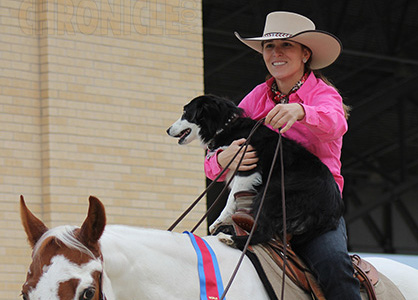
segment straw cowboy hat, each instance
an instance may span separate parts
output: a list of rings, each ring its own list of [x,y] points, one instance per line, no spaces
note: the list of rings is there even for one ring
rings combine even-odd
[[[310,67],[312,70],[325,68],[334,62],[340,54],[342,50],[342,45],[339,39],[333,35],[327,32],[315,29],[315,24],[309,19],[301,15],[295,13],[278,11],[280,12],[273,12],[267,15],[263,35],[262,37],[246,38],[242,38],[236,31],[235,34],[238,39],[245,44],[258,52],[262,53],[262,41],[278,39],[284,39],[300,43],[309,48],[312,52]]]

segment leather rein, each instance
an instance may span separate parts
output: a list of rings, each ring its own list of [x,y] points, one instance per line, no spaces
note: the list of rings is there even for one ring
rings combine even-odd
[[[253,135],[258,128],[258,127],[262,125],[265,119],[266,118],[262,118],[254,126],[251,131],[246,140],[246,142],[241,145],[240,148],[225,167],[215,179],[211,183],[196,199],[173,223],[167,230],[172,231],[191,211],[200,201],[214,186],[218,181],[221,176],[227,171],[229,167],[242,150],[244,149],[244,154],[245,154],[249,145],[250,140]],[[225,185],[213,203],[190,232],[192,233],[198,228],[208,215],[214,209],[229,186],[237,172],[237,168],[234,172],[229,181]],[[238,166],[242,163],[243,155],[238,163]]]
[[[261,199],[260,204],[254,219],[254,223],[235,269],[230,278],[226,287],[225,288],[220,300],[224,299],[239,269],[254,233],[264,202],[266,194],[277,158],[280,154],[281,179],[283,228],[283,234],[282,238],[283,244],[283,271],[282,280],[281,299],[284,300],[285,275],[286,277],[285,271],[287,262],[286,225],[285,187],[284,178],[284,166],[283,157],[282,136],[279,131],[279,137],[267,179],[266,185]],[[236,174],[250,143],[251,138],[255,132],[264,122],[266,118],[262,118],[253,127],[245,142],[240,147],[240,148],[221,172],[203,192],[198,197],[183,213],[168,229],[168,231],[172,231],[191,211],[214,185],[217,181],[226,171],[238,155],[243,149],[243,154],[239,160],[238,165],[233,174],[224,187],[214,202],[190,232],[194,232],[201,224],[218,203],[225,192],[228,188],[233,179]]]

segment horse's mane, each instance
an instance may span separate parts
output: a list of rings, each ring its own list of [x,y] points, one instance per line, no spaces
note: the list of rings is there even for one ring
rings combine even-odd
[[[33,251],[33,256],[34,256],[45,247],[47,243],[44,242],[47,240],[52,239],[56,242],[59,242],[65,245],[66,247],[77,250],[88,255],[93,258],[95,258],[94,254],[84,245],[75,237],[74,232],[79,227],[68,225],[60,226],[51,229],[46,232],[42,236],[35,245]]]

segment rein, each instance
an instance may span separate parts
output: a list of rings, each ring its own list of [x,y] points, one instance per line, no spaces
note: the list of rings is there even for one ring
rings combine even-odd
[[[277,156],[280,154],[281,174],[282,207],[283,225],[283,234],[282,238],[283,244],[283,265],[281,297],[282,300],[284,299],[285,278],[286,276],[285,272],[287,263],[286,222],[285,190],[284,173],[283,149],[282,144],[282,136],[279,131],[279,138],[267,179],[266,186],[263,193],[257,213],[254,220],[254,224],[251,230],[238,262],[220,299],[223,300],[232,284],[241,265],[254,233],[264,202],[267,190],[270,182]],[[244,150],[237,167],[231,177],[225,185],[219,195],[210,207],[190,232],[193,233],[201,224],[207,216],[214,208],[218,203],[230,184],[236,174],[246,152],[251,138],[255,132],[264,122],[266,118],[262,118],[255,124],[247,138],[245,143],[241,145],[239,149],[229,162],[216,178],[212,182],[199,196],[168,229],[168,231],[172,231],[191,211],[214,185],[217,181],[226,171],[243,148]],[[225,125],[229,124],[230,120],[229,120]],[[233,118],[234,121],[237,118]]]
[[[276,160],[280,149],[281,176],[282,203],[283,225],[283,261],[282,280],[281,299],[284,300],[285,275],[286,276],[285,272],[287,263],[287,255],[286,232],[286,219],[285,196],[284,169],[283,154],[282,140],[282,136],[279,132],[279,139],[276,147],[275,152],[270,170],[267,179],[266,186],[263,193],[257,213],[254,220],[254,224],[252,227],[245,245],[242,251],[240,258],[234,271],[220,299],[220,300],[224,299],[239,269],[254,233],[258,220],[260,216],[262,207],[263,207],[267,190],[270,183],[271,178]]]
[[[234,160],[239,154],[244,147],[244,153],[245,154],[249,145],[250,140],[254,133],[258,128],[258,127],[262,125],[265,119],[265,118],[261,119],[255,124],[247,138],[245,143],[240,146],[240,148],[225,167],[220,173],[212,182],[198,197],[174,222],[167,230],[172,231],[190,212],[199,202],[215,184],[220,177],[225,173]],[[194,232],[200,225],[211,211],[213,210],[216,205],[220,200],[222,195],[227,189],[233,178],[237,174],[237,169],[236,169],[228,182],[220,193],[220,194],[207,211],[199,221],[190,232]],[[240,165],[243,159],[243,155],[239,161],[238,166]]]

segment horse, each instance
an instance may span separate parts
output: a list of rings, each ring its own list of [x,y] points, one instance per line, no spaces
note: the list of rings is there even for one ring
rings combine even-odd
[[[106,225],[106,215],[104,206],[97,197],[90,196],[87,216],[80,227],[68,225],[60,226],[50,229],[28,209],[22,195],[20,201],[21,221],[32,249],[32,259],[22,291],[22,300],[116,300],[201,299],[196,254],[187,234],[147,228],[142,228],[120,225]],[[249,259],[245,257],[227,294],[225,299],[252,299],[263,300],[269,298],[257,273]],[[394,282],[407,300],[418,299],[418,270],[397,262],[381,258],[369,259],[377,268]],[[240,251],[223,243],[215,236],[202,237],[210,246],[216,254],[223,283],[225,286],[233,272],[241,255]],[[312,299],[306,294],[306,299]]]

